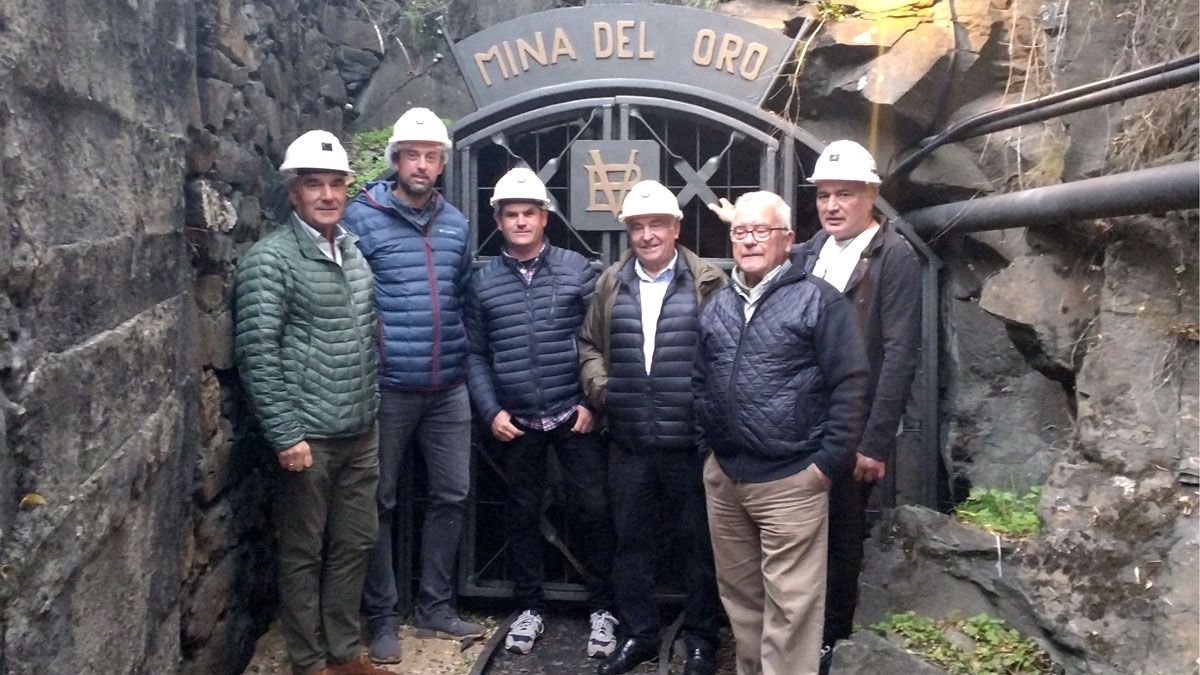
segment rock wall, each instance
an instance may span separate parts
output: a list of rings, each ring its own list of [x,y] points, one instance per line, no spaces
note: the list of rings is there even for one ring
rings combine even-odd
[[[290,209],[277,169],[288,143],[306,129],[323,128],[347,138],[344,129],[351,95],[364,87],[384,55],[374,9],[388,3],[287,0],[207,0],[198,4],[196,28],[197,54],[194,103],[185,152],[186,228],[191,255],[195,348],[190,366],[198,387],[198,451],[182,591],[181,673],[240,673],[272,616],[275,602],[273,537],[269,523],[272,460],[258,439],[232,363],[232,273],[238,257]]]
[[[232,371],[230,277],[237,258],[287,206],[276,170],[287,142],[309,127],[342,132],[347,95],[366,81],[380,61],[366,38],[361,3],[316,1],[68,2],[49,6],[0,2],[0,197],[9,215],[9,235],[0,239],[0,421],[0,673],[239,673],[273,611],[274,592],[264,459]]]
[[[180,588],[185,568],[184,535],[190,528],[190,489],[196,454],[195,377],[188,358],[193,333],[187,309],[192,302],[183,223],[183,148],[195,49],[192,4],[175,0],[100,3],[68,0],[56,4],[0,3],[0,198],[5,207],[8,233],[0,240],[0,311],[5,327],[0,333],[0,409],[4,419],[0,461],[0,672],[32,673],[174,672],[180,657]]]
[[[946,265],[941,303],[943,340],[943,446],[957,499],[971,486],[1019,490],[1043,484],[1041,537],[1003,551],[1008,571],[1002,575],[987,554],[988,535],[969,545],[923,515],[899,512],[882,522],[868,562],[868,578],[887,580],[865,604],[865,621],[914,607],[931,613],[991,611],[1041,638],[1069,673],[1193,673],[1200,651],[1197,639],[1197,432],[1198,274],[1198,215],[1192,212],[1081,223],[1062,223],[964,236],[947,233],[932,242]],[[798,82],[799,100],[792,109],[805,125],[830,138],[844,133],[869,144],[885,159],[898,147],[911,146],[930,128],[1003,104],[1028,99],[1195,51],[1196,6],[1175,0],[1070,7],[1070,3],[984,3],[944,0],[932,3],[849,3],[847,19],[837,20],[825,9],[822,28],[808,44],[811,59]],[[964,199],[977,192],[1023,188],[1197,158],[1195,85],[996,134],[941,150],[887,196],[902,207],[938,197]],[[957,56],[945,45],[948,12],[960,18]],[[945,589],[932,597],[918,589]]]

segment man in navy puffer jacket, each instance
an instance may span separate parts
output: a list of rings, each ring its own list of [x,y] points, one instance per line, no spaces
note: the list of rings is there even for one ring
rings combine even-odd
[[[704,466],[704,480],[719,592],[735,634],[738,672],[747,675],[811,675],[817,673],[822,632],[826,562],[828,492],[831,482],[849,474],[856,461],[854,451],[865,420],[868,366],[852,307],[837,290],[787,260],[794,238],[789,207],[775,194],[757,191],[738,198],[731,230],[736,265],[730,286],[718,292],[702,311],[693,383],[700,447],[712,451]]]
[[[582,384],[593,406],[606,412],[610,439],[610,488],[617,539],[613,578],[617,608],[626,634],[614,653],[598,669],[599,675],[620,675],[659,655],[660,619],[654,596],[656,555],[666,549],[659,517],[660,504],[666,504],[674,526],[672,543],[682,557],[684,601],[681,635],[687,650],[683,675],[714,675],[717,670],[716,658],[719,604],[705,506],[701,456],[696,451],[692,377],[699,309],[729,281],[725,273],[678,243],[683,216],[674,193],[655,180],[643,180],[626,193],[618,219],[625,225],[630,248],[600,278],[579,338]]]
[[[444,123],[430,110],[414,107],[397,120],[387,151],[396,173],[396,180],[369,183],[347,209],[344,226],[358,237],[358,244],[374,274],[374,304],[380,320],[380,478],[377,498],[380,523],[379,539],[372,553],[362,600],[371,634],[369,654],[376,663],[394,663],[400,660],[394,541],[397,499],[412,499],[396,493],[403,460],[415,445],[421,447],[428,471],[429,501],[421,543],[421,578],[415,606],[415,622],[419,635],[458,638],[483,635],[483,626],[458,619],[453,606],[454,567],[463,528],[470,481],[470,406],[466,387],[466,337],[463,322],[464,289],[472,266],[467,218],[433,189],[451,144]]]
[[[615,647],[615,620],[609,610],[612,602],[609,578],[614,537],[604,489],[606,456],[593,430],[592,413],[584,402],[578,371],[576,337],[591,299],[597,274],[582,255],[550,245],[544,238],[549,201],[545,186],[529,168],[514,168],[498,181],[492,200],[496,223],[506,243],[501,254],[473,274],[468,293],[467,327],[470,340],[469,387],[474,408],[499,442],[508,489],[506,522],[515,600],[523,611],[508,629],[505,648],[526,655],[543,629],[543,539],[540,528],[548,454],[553,449],[560,461],[567,497],[576,514],[583,561],[595,578],[590,591],[591,633],[586,649],[590,657],[606,657]]]

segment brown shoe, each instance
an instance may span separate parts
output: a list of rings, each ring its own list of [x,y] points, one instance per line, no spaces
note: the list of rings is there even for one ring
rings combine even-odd
[[[364,653],[353,660],[339,664],[333,665],[328,665],[326,671],[330,675],[395,675],[394,671],[390,671],[374,666]]]

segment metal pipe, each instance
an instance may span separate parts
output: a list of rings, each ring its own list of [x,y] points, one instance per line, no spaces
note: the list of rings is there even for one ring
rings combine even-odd
[[[1073,99],[1051,104],[1041,108],[1017,114],[1007,118],[980,125],[971,131],[972,136],[980,136],[997,131],[1012,128],[1135,97],[1180,86],[1200,80],[1200,62],[1187,66],[1081,96]]]
[[[1005,120],[1050,106],[1084,97],[1116,87],[1158,77],[1176,70],[1194,66],[1200,61],[1200,51],[1187,56],[1178,58],[1153,66],[1078,86],[1029,101],[990,110],[958,122],[936,136],[925,138],[918,143],[918,149],[907,157],[888,175],[887,180],[905,175],[936,149],[945,144],[991,132],[981,132],[980,128],[989,127],[991,131],[1008,127],[994,126]],[[1157,90],[1153,88],[1136,94],[1130,94],[1127,98]],[[1161,87],[1168,88],[1180,85],[1176,83]],[[1161,86],[1162,80],[1156,80]]]
[[[903,214],[902,218],[923,238],[927,240],[949,232],[957,234],[1014,227],[1023,227],[1102,218],[1200,208],[1200,161],[1191,161],[1045,187],[922,208]]]

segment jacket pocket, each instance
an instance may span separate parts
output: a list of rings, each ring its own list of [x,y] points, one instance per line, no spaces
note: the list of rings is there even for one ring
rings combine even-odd
[[[808,440],[811,436],[811,430],[817,414],[813,407],[816,402],[812,393],[804,393],[797,395],[794,406],[794,424],[792,428],[795,435],[795,440],[800,441]]]

